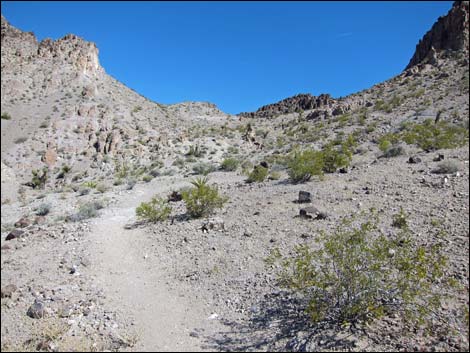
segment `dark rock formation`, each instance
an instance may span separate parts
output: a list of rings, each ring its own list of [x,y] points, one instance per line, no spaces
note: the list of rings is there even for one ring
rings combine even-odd
[[[298,95],[291,97],[285,99],[276,103],[267,105],[260,108],[255,112],[246,112],[238,114],[240,117],[251,118],[266,118],[273,117],[278,115],[291,113],[331,106],[334,101],[329,94],[322,94],[318,97],[310,94],[298,94]]]
[[[446,16],[440,17],[432,27],[417,44],[415,53],[411,59],[405,70],[409,69],[417,64],[424,63],[436,64],[436,56],[438,52],[446,50],[466,50],[468,53],[469,35],[469,1],[455,1],[452,8]]]

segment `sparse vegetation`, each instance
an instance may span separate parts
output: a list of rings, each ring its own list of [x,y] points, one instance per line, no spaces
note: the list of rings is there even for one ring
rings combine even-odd
[[[11,118],[10,114],[6,113],[2,113],[1,115],[1,119],[4,120],[11,120]]]
[[[103,208],[104,206],[102,202],[98,201],[93,201],[82,204],[81,207],[80,205],[78,212],[74,214],[70,215],[66,217],[66,220],[70,222],[76,222],[91,218],[98,216],[98,210]]]
[[[239,162],[239,160],[235,158],[226,158],[222,161],[221,165],[221,169],[225,171],[234,171],[238,168]]]
[[[288,164],[288,174],[292,181],[296,183],[301,182],[305,182],[311,179],[312,176],[316,175],[320,176],[323,175],[323,165],[324,167],[323,155],[320,151],[316,151],[309,149],[302,151],[295,151],[291,153]]]
[[[253,169],[249,174],[248,177],[247,182],[262,182],[267,178],[269,170],[266,168],[260,165],[256,165]]]
[[[41,171],[39,170],[33,170],[32,173],[33,177],[31,182],[32,186],[34,189],[39,188],[43,189],[45,186],[46,182],[48,178],[48,170],[45,166]]]
[[[312,249],[305,245],[296,246],[294,257],[283,258],[278,250],[273,252],[267,260],[269,264],[282,258],[283,270],[280,277],[283,284],[308,296],[309,300],[307,311],[314,322],[324,321],[341,325],[347,323],[359,324],[390,315],[400,315],[412,328],[425,323],[426,318],[436,314],[435,310],[439,307],[442,296],[437,285],[443,277],[446,264],[446,260],[437,246],[424,247],[415,245],[406,229],[392,236],[387,236],[381,233],[378,226],[379,220],[375,212],[368,215],[368,221],[357,222],[353,217],[344,219],[332,234],[321,232],[317,239],[319,247]]]
[[[217,187],[208,185],[208,181],[206,177],[201,178],[197,178],[191,182],[194,187],[181,193],[189,215],[194,218],[198,218],[212,214],[216,208],[221,208],[228,199],[226,197],[220,196]]]
[[[154,223],[168,219],[168,218],[171,213],[172,209],[168,202],[168,200],[164,198],[160,198],[155,196],[151,200],[150,202],[142,202],[136,209],[136,214],[138,218],[149,221]]]
[[[43,203],[39,205],[36,210],[36,215],[40,216],[44,216],[48,214],[50,212],[51,206],[51,205],[47,203]]]

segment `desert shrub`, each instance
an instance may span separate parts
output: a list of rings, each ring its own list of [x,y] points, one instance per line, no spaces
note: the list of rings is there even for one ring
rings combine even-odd
[[[407,216],[404,211],[403,208],[400,208],[400,212],[394,215],[393,214],[393,219],[392,226],[398,228],[403,229],[407,229],[408,227],[407,220]]]
[[[200,157],[204,155],[206,150],[199,145],[191,145],[189,151],[185,154],[188,156]]]
[[[338,168],[345,167],[349,166],[351,159],[351,155],[342,149],[339,150],[334,148],[329,144],[322,150],[322,154],[323,164],[322,170],[327,173],[331,173],[335,172]]]
[[[213,165],[214,164],[201,162],[194,165],[192,169],[195,174],[200,175],[207,175],[210,173],[215,171],[216,169],[217,168]]]
[[[403,132],[403,140],[409,144],[415,144],[426,151],[430,151],[440,149],[461,147],[467,144],[469,140],[469,131],[464,127],[459,126],[443,121],[441,121],[435,124],[433,120],[427,118],[423,123],[410,125],[407,130]]]
[[[217,186],[210,186],[209,187],[207,177],[197,178],[190,183],[195,187],[182,191],[182,196],[188,212],[191,217],[196,218],[207,216],[214,212],[215,209],[222,207],[227,200],[227,198],[219,195]]]
[[[399,145],[391,145],[393,146],[389,146],[384,152],[382,156],[386,158],[396,157],[404,154],[405,150],[404,150],[403,146]]]
[[[275,171],[271,171],[268,177],[268,179],[273,180],[279,180],[281,176],[279,172]]]
[[[266,168],[260,165],[256,165],[253,169],[249,174],[248,177],[247,182],[262,182],[267,178],[268,174],[268,168]]]
[[[39,205],[36,210],[36,215],[40,216],[44,216],[48,214],[50,212],[51,206],[51,205],[47,203],[43,203]]]
[[[295,151],[291,153],[289,160],[287,163],[288,167],[288,173],[293,182],[305,182],[309,180],[314,175],[322,175],[324,166],[323,153],[309,149],[299,152],[300,151]]]
[[[47,177],[48,170],[45,166],[42,170],[43,171],[36,170],[32,170],[32,175],[33,175],[31,183],[33,188],[44,188],[47,180],[48,176]]]
[[[1,115],[1,119],[4,120],[11,120],[11,118],[10,114],[6,113],[2,113]]]
[[[226,158],[222,161],[221,165],[221,169],[225,171],[234,171],[238,168],[239,162],[239,160],[235,158]]]
[[[154,178],[150,175],[145,175],[142,177],[142,181],[146,182],[147,183],[149,182]]]
[[[91,181],[87,181],[89,182],[84,182],[83,185],[85,187],[93,189],[96,188],[97,184],[97,182]]]
[[[438,166],[433,171],[433,173],[440,174],[452,174],[458,171],[459,169],[458,163],[449,159],[438,164]]]
[[[384,235],[379,231],[377,214],[373,213],[368,216],[368,221],[359,221],[352,218],[344,218],[332,234],[323,232],[317,237],[318,245],[314,250],[307,245],[296,246],[294,257],[282,257],[279,250],[273,251],[267,262],[282,260],[281,283],[305,295],[308,300],[307,311],[314,322],[327,322],[336,324],[369,322],[384,316],[399,315],[409,323],[421,324],[440,307],[442,296],[440,289],[435,286],[443,278],[446,262],[437,246],[417,246],[412,240],[409,233],[403,230],[393,235]]]
[[[96,200],[80,205],[78,213],[67,216],[66,220],[70,222],[77,222],[86,219],[92,218],[98,216],[98,214],[97,210],[102,209],[104,206],[102,202]]]
[[[171,213],[172,209],[170,205],[168,204],[168,200],[163,198],[153,197],[150,202],[146,203],[147,202],[142,202],[136,209],[136,213],[137,217],[141,219],[150,221],[155,223],[159,221],[163,221],[167,219]]]

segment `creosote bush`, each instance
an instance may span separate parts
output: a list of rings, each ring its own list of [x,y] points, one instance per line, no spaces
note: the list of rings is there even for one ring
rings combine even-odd
[[[197,178],[190,183],[195,187],[182,191],[182,196],[186,206],[188,213],[191,217],[196,218],[207,216],[213,213],[216,208],[221,208],[228,199],[225,197],[219,195],[217,187],[208,185],[208,181],[206,177],[201,178]]]
[[[260,165],[256,165],[250,173],[249,173],[248,177],[247,182],[251,183],[252,182],[262,182],[267,178],[268,174],[268,168],[266,168]]]
[[[312,176],[316,175],[320,176],[323,175],[323,165],[324,167],[323,155],[320,151],[316,151],[310,149],[299,152],[294,150],[290,156],[289,160],[287,164],[289,169],[288,172],[290,178],[296,183],[301,182],[305,182],[311,179]]]
[[[239,160],[235,158],[226,158],[222,161],[221,165],[221,169],[225,171],[234,171],[238,168],[239,162]]]
[[[170,205],[168,204],[168,200],[163,198],[153,197],[150,202],[146,203],[147,202],[142,202],[136,209],[136,213],[137,217],[143,220],[147,220],[155,223],[161,221],[163,221],[167,219],[171,213],[172,209]]]
[[[413,241],[407,229],[402,229],[393,235],[385,235],[380,232],[378,225],[379,220],[375,211],[366,216],[368,221],[360,221],[352,217],[343,219],[332,234],[321,232],[317,238],[318,246],[313,249],[305,245],[296,246],[294,257],[283,257],[278,249],[274,250],[266,260],[268,264],[281,260],[282,266],[280,277],[282,284],[306,295],[308,299],[307,311],[314,322],[326,322],[341,325],[347,323],[358,324],[372,321],[383,316],[398,315],[412,326],[430,322],[434,319],[443,297],[443,289],[436,287],[443,277],[447,259],[441,255],[439,246],[417,246]]]

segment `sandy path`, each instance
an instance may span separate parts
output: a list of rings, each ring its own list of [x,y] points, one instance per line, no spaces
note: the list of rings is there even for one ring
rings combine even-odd
[[[156,193],[167,193],[184,185],[183,179],[168,179],[136,186],[132,193],[125,193],[119,197],[118,204],[105,210],[100,218],[95,220],[90,236],[94,246],[92,258],[95,265],[93,274],[96,278],[99,286],[103,288],[106,296],[105,302],[112,308],[117,308],[127,317],[134,320],[134,324],[139,336],[137,344],[132,350],[151,351],[197,351],[206,350],[199,338],[189,334],[196,329],[216,329],[219,324],[216,320],[208,320],[207,309],[202,302],[193,299],[190,294],[181,289],[171,290],[166,285],[158,258],[145,256],[152,245],[142,229],[125,230],[123,226],[135,217],[135,207],[143,201],[147,201]]]

